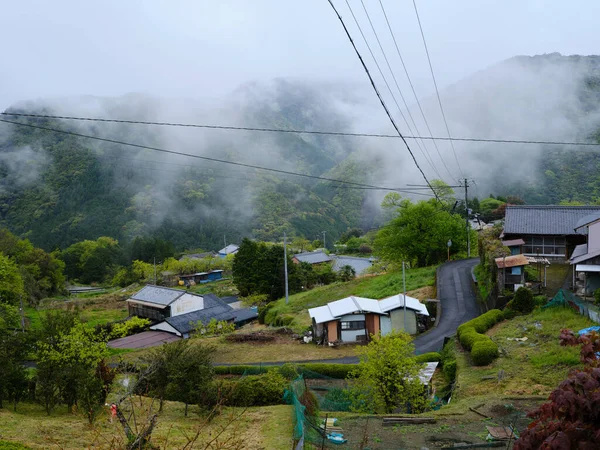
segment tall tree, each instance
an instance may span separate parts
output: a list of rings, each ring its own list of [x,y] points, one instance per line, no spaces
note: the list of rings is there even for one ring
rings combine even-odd
[[[414,360],[413,353],[414,347],[411,343],[411,337],[406,333],[400,332],[376,337],[366,346],[358,349],[360,361],[354,372],[355,379],[353,388],[356,398],[355,407],[362,410],[387,413],[393,412],[400,406],[409,406],[410,412],[419,412],[425,404],[424,388],[418,376],[423,366]]]
[[[375,248],[377,252],[384,260],[397,263],[405,260],[413,263],[418,266],[424,266],[443,262],[447,257],[447,241],[452,240],[451,252],[456,253],[466,248],[466,229],[464,220],[461,216],[438,208],[434,201],[421,201],[415,204],[405,199],[398,209],[398,215],[379,231],[375,240]]]

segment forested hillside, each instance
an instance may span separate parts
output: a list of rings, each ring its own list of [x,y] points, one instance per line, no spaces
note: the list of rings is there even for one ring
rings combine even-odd
[[[325,230],[333,240],[347,229],[361,224],[364,191],[340,187],[338,183],[284,175],[154,152],[31,128],[2,125],[0,130],[0,222],[16,233],[47,249],[63,248],[82,240],[110,236],[127,243],[137,236],[154,236],[173,242],[178,249],[193,248],[219,249],[224,241],[238,242],[246,235],[265,240],[281,240],[284,232],[314,240]],[[341,145],[339,140],[298,136],[291,134],[279,135],[186,133],[180,129],[168,130],[145,126],[101,124],[86,126],[77,123],[35,119],[17,119],[22,122],[234,161],[271,167],[306,174],[360,182],[367,180],[367,172],[375,167],[356,154],[354,147]],[[318,123],[331,123],[332,127],[341,126],[342,116],[326,104],[323,96],[297,85],[291,87],[282,82],[277,84],[272,99],[261,104],[254,89],[246,89],[250,96],[242,110],[249,124],[277,127],[316,128]],[[135,96],[121,99],[100,99],[101,108],[94,102],[95,111],[87,115],[125,117],[146,120],[156,118],[151,109],[161,107],[149,100]],[[10,112],[56,113],[57,109],[37,104],[26,104],[13,108]]]
[[[379,203],[385,193],[358,189],[334,183],[235,166],[0,123],[0,224],[46,250],[65,248],[78,241],[107,235],[127,244],[137,236],[154,237],[173,242],[177,250],[196,248],[219,249],[225,241],[239,243],[244,236],[265,240],[281,240],[283,232],[313,240],[326,231],[328,245],[351,227],[369,228],[382,224]],[[453,136],[490,138],[596,142],[600,136],[600,57],[548,55],[511,58],[441,91]],[[137,94],[116,98],[88,97],[20,103],[7,111],[125,119],[321,130],[389,132],[389,124],[372,97],[343,84],[308,85],[297,81],[278,80],[268,83],[244,85],[227,98],[201,102],[197,100],[162,100]],[[423,181],[399,141],[330,136],[209,130],[138,125],[3,117],[8,119],[202,156],[351,181],[396,186]],[[458,142],[454,143],[464,174],[476,181],[471,196],[516,196],[531,204],[600,201],[600,148],[588,147]],[[444,135],[444,130],[436,120],[435,102],[425,98],[423,104],[435,135]],[[446,142],[439,147],[447,162],[452,161]],[[424,165],[429,179],[439,178]],[[457,180],[445,179],[451,185]]]

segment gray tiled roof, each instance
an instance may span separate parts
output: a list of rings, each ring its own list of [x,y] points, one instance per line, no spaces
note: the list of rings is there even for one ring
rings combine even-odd
[[[292,256],[301,262],[306,262],[312,264],[316,264],[331,261],[332,259],[325,252],[321,251],[315,251],[311,252],[299,253]]]
[[[504,226],[504,234],[531,235],[567,235],[584,234],[580,231],[576,233],[574,230],[580,219],[589,215],[600,212],[600,206],[566,206],[546,205],[542,206],[536,205],[510,205],[506,207],[506,212]]]
[[[373,265],[372,259],[368,258],[355,257],[347,256],[336,256],[333,265],[333,271],[340,271],[344,265],[348,265],[354,268],[356,275],[362,274]]]
[[[151,285],[147,285],[131,297],[131,299],[167,306],[174,302],[178,298],[186,293],[185,291],[177,289],[173,289]]]

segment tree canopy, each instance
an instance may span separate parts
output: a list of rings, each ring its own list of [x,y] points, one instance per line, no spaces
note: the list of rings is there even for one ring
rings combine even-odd
[[[441,209],[434,200],[413,203],[408,200],[402,200],[397,208],[397,216],[379,231],[375,239],[375,249],[379,256],[386,261],[397,263],[404,260],[413,263],[417,266],[425,266],[439,263],[447,259],[447,241],[452,240],[451,254],[466,250],[466,234],[464,218],[445,209]]]

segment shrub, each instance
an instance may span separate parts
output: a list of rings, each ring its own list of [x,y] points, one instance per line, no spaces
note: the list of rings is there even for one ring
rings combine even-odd
[[[261,324],[265,324],[266,315],[269,311],[274,305],[274,303],[267,303],[267,304],[263,306],[258,308],[258,322]]]
[[[494,358],[498,356],[498,349],[496,344],[488,337],[482,334],[505,317],[502,311],[495,309],[489,311],[482,315],[465,323],[458,327],[457,332],[461,345],[466,349],[472,352],[474,347],[478,345],[477,361],[485,361],[489,356],[482,355],[494,355],[490,361],[484,364],[489,364]],[[478,346],[480,342],[489,342],[489,344]],[[491,351],[492,345],[496,351]],[[472,355],[474,360],[475,362],[475,356]],[[476,361],[476,365],[480,365]]]
[[[230,406],[244,406],[242,407],[282,404],[284,391],[289,382],[276,370],[269,370],[266,374],[260,375],[251,375],[243,377],[236,381],[223,381],[220,387],[224,395],[224,404]]]
[[[478,333],[473,329],[468,329],[461,334],[459,339],[461,344],[465,349],[470,351],[475,343],[480,340],[487,339],[485,335]]]
[[[535,307],[535,303],[532,292],[528,289],[524,287],[520,287],[516,292],[514,297],[512,301],[512,307],[515,311],[527,314],[528,313],[532,312]]]
[[[455,381],[456,375],[457,364],[455,359],[446,362],[443,366],[442,371],[445,378],[448,383],[451,383]]]
[[[548,299],[547,298],[545,295],[537,295],[539,296],[534,296],[534,303],[535,307],[542,306],[546,304]]]
[[[324,375],[332,378],[343,379],[347,378],[349,374],[356,366],[352,364],[338,364],[316,363],[307,363],[299,366],[299,371],[303,374],[305,378],[311,378],[311,372],[321,375]]]
[[[415,356],[415,358],[416,362],[420,363],[435,362],[439,362],[441,361],[441,357],[440,353],[434,352],[429,352],[419,355]]]
[[[508,305],[507,305],[505,309],[503,311],[503,316],[505,320],[509,320],[517,316],[517,312]]]
[[[600,306],[600,288],[599,288],[594,291],[595,304]]]
[[[124,322],[118,323],[114,323],[111,330],[109,335],[109,339],[115,339],[124,337],[132,335],[143,331],[149,326],[151,322],[149,319],[141,318],[134,316]]]
[[[485,336],[485,338],[478,341],[474,343],[471,351],[471,355],[474,363],[478,366],[488,365],[495,359],[498,357],[498,347],[496,343],[492,341],[489,337]]]

